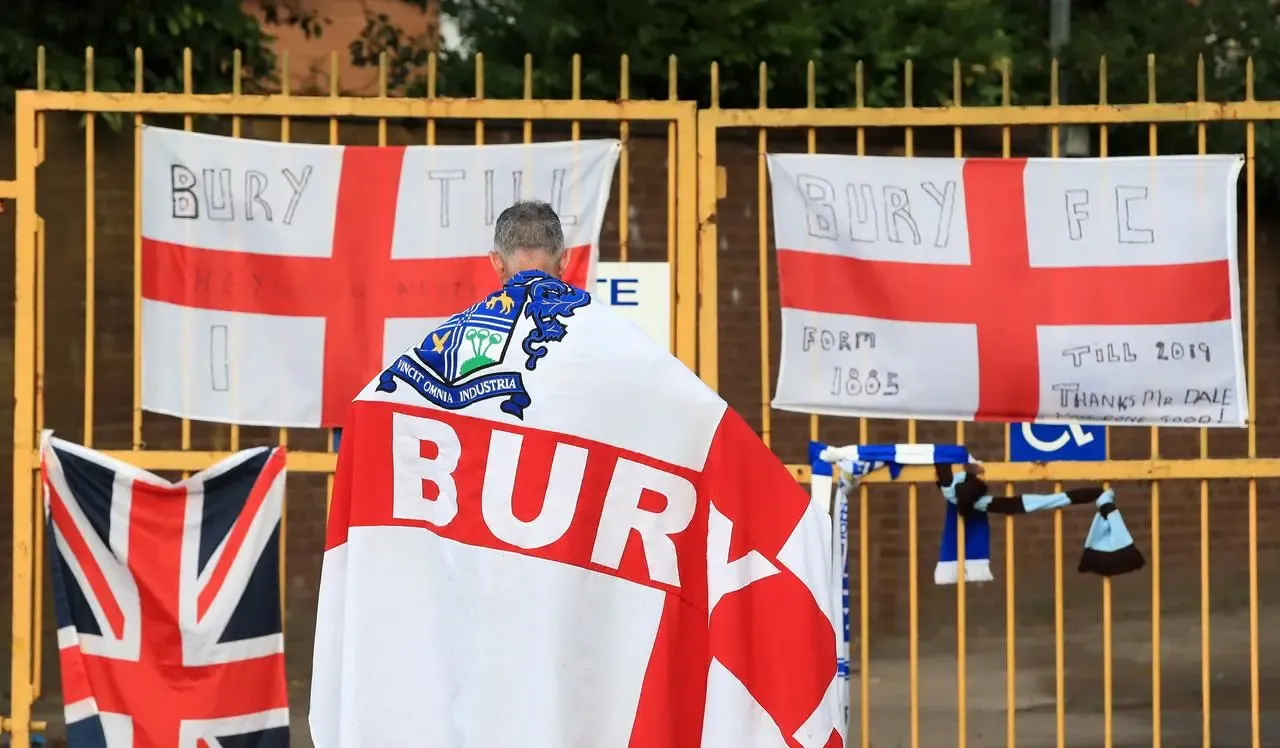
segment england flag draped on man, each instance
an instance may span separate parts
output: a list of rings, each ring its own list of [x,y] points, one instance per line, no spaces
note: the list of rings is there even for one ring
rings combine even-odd
[[[515,745],[551,748],[719,748],[723,746],[839,748],[843,742],[835,658],[837,617],[829,593],[830,521],[750,428],[720,397],[634,325],[559,278],[566,265],[559,219],[546,204],[519,203],[497,220],[493,263],[502,287],[433,329],[365,387],[351,406],[338,458],[319,599],[310,723],[318,748],[354,748],[390,745],[473,748]]]

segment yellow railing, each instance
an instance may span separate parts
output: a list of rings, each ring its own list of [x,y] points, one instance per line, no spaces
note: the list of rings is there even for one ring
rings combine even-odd
[[[850,518],[850,539],[856,649],[850,744],[989,745],[1043,744],[1112,745],[1130,740],[1160,746],[1166,721],[1161,567],[1178,568],[1179,556],[1162,556],[1162,532],[1178,541],[1178,487],[1196,481],[1198,543],[1199,733],[1206,747],[1214,733],[1210,639],[1210,506],[1231,508],[1234,482],[1242,483],[1240,536],[1247,528],[1247,657],[1248,727],[1240,741],[1261,748],[1258,479],[1280,479],[1280,459],[1259,456],[1256,424],[1237,450],[1203,430],[1181,460],[1162,456],[1192,431],[1150,429],[1142,454],[1127,449],[1105,463],[1010,463],[1007,428],[958,423],[953,426],[795,417],[769,409],[778,354],[765,151],[788,143],[778,130],[800,128],[808,152],[821,152],[830,132],[855,134],[854,151],[870,152],[868,133],[880,128],[901,134],[900,153],[917,154],[919,128],[948,128],[951,155],[965,155],[978,127],[997,129],[997,149],[1007,157],[1015,152],[1014,128],[1091,125],[1106,156],[1109,126],[1146,124],[1150,153],[1157,153],[1158,124],[1194,124],[1203,153],[1207,125],[1240,121],[1246,137],[1246,330],[1251,425],[1257,423],[1257,348],[1280,343],[1258,336],[1254,123],[1280,120],[1280,103],[1253,100],[1251,73],[1245,102],[1205,102],[1203,68],[1196,102],[1157,102],[1154,74],[1149,72],[1147,104],[1108,104],[1105,65],[1097,104],[1064,106],[1057,103],[1056,66],[1049,106],[1013,106],[1006,69],[1003,106],[966,107],[958,68],[952,107],[913,107],[912,70],[905,69],[903,108],[865,107],[860,68],[856,73],[856,96],[847,108],[819,108],[813,65],[807,75],[808,107],[769,109],[766,71],[762,66],[759,106],[745,109],[721,109],[713,66],[711,106],[700,111],[677,95],[673,57],[669,97],[655,102],[629,99],[627,59],[620,60],[618,100],[581,100],[579,61],[573,59],[574,93],[570,100],[534,99],[532,60],[525,59],[523,99],[485,99],[483,59],[477,58],[475,98],[437,98],[432,60],[427,98],[388,97],[384,66],[377,97],[340,96],[335,56],[329,96],[247,95],[194,95],[188,55],[182,95],[143,92],[139,51],[133,93],[94,92],[92,51],[86,56],[88,91],[56,92],[40,89],[17,94],[17,179],[0,183],[0,198],[17,199],[15,339],[12,714],[0,724],[19,748],[29,745],[33,705],[42,692],[44,554],[36,437],[42,428],[54,427],[118,458],[150,470],[185,474],[252,443],[289,443],[291,473],[332,476],[335,461],[330,433],[209,426],[144,414],[140,407],[140,216],[138,127],[145,121],[177,116],[188,130],[203,116],[229,118],[232,136],[260,136],[260,121],[277,122],[280,141],[298,140],[315,121],[328,126],[313,138],[337,144],[363,133],[380,145],[404,136],[428,144],[443,141],[461,121],[481,144],[508,121],[521,123],[514,137],[531,143],[536,125],[576,139],[583,125],[610,128],[622,139],[616,237],[606,237],[606,254],[621,259],[667,259],[673,268],[675,353],[758,425],[761,433],[784,458],[796,459],[808,437],[836,442],[956,440],[1004,457],[985,466],[991,482],[1015,482],[1114,481],[1128,498],[1149,485],[1149,504],[1121,499],[1149,562],[1149,617],[1149,721],[1117,727],[1115,683],[1133,674],[1115,671],[1114,603],[1128,605],[1136,597],[1128,581],[1100,580],[1099,715],[1067,705],[1072,673],[1083,667],[1066,623],[1079,606],[1064,572],[1064,530],[1075,518],[1055,512],[1050,527],[1037,529],[1036,519],[1008,518],[994,536],[993,561],[1001,581],[993,592],[957,584],[940,615],[954,609],[954,671],[937,669],[924,636],[938,627],[921,613],[937,599],[939,590],[921,586],[921,529],[931,527],[916,484],[932,482],[929,470],[907,469],[904,504],[883,499],[885,476],[871,475]],[[84,114],[83,145],[83,222],[45,222],[41,216],[75,209],[37,200],[38,170],[50,180],[51,121]],[[96,120],[102,115],[133,115],[131,232],[106,231],[99,152],[106,137]],[[1031,665],[1017,657],[1042,640],[1025,628],[1038,612],[1039,586],[1046,592],[1053,723],[1039,736],[1019,697]],[[115,323],[102,306],[132,309],[130,395],[99,384],[111,343],[99,332]],[[970,687],[987,672],[972,657],[985,603],[1001,593],[1000,681]],[[647,163],[632,152],[660,141],[665,150],[664,200],[649,201],[633,186]],[[1002,735],[970,743],[979,696],[1001,689]],[[872,631],[897,629],[895,580],[905,588],[907,656],[895,665],[892,634],[872,646]],[[61,340],[73,335],[83,355],[47,346],[50,313],[64,319],[83,302],[83,327],[57,331]],[[291,478],[291,525],[319,516],[320,487],[297,486]],[[643,232],[661,252],[642,253],[637,217],[666,209],[661,229]],[[118,436],[97,415],[126,399],[130,404]],[[70,269],[86,274],[82,298],[62,278]],[[112,266],[128,266],[131,279],[113,285],[108,275]],[[67,416],[66,396],[82,390],[82,410]],[[942,700],[955,716],[940,733],[936,725]],[[1053,556],[1039,580],[1034,552]],[[1108,432],[1108,444],[1140,430],[1115,428]],[[934,672],[946,672],[952,686],[939,689]],[[794,464],[797,480],[808,481],[808,465]],[[46,382],[61,400],[45,400]],[[900,695],[905,713],[891,716]],[[749,147],[731,137],[745,130]]]

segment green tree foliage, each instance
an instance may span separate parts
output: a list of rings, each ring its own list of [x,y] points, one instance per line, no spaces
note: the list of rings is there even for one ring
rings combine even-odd
[[[1254,97],[1263,100],[1280,100],[1280,70],[1269,51],[1280,48],[1280,8],[1269,0],[1243,0],[1231,3],[1197,0],[1162,3],[1157,14],[1149,4],[1119,2],[1077,2],[1073,11],[1071,44],[1062,52],[1060,80],[1070,103],[1095,103],[1099,101],[1101,59],[1105,56],[1107,101],[1112,104],[1146,102],[1149,97],[1149,77],[1154,80],[1156,101],[1194,102],[1199,94],[1198,67],[1203,69],[1203,95],[1208,102],[1246,99],[1246,66],[1252,57],[1254,70]],[[1280,188],[1280,135],[1272,123],[1259,123],[1256,128],[1259,176],[1273,192]],[[1243,152],[1245,129],[1241,122],[1206,126],[1208,152]],[[1197,148],[1197,126],[1160,126],[1157,143],[1160,153],[1195,153]],[[1022,65],[1015,83],[1027,104],[1048,102],[1049,82],[1044,65],[1031,68]],[[1149,153],[1149,128],[1140,125],[1113,129],[1109,134],[1111,153],[1142,154]],[[1041,12],[1014,17],[1026,39],[1048,39],[1048,16]],[[1027,57],[1048,59],[1047,49],[1032,49]]]
[[[402,0],[421,9],[434,2],[458,24],[465,45],[439,54],[439,94],[469,96],[475,91],[474,53],[484,52],[486,95],[501,97],[522,95],[524,54],[534,57],[534,95],[556,99],[571,94],[571,55],[582,55],[581,95],[592,99],[619,95],[619,56],[629,54],[631,95],[635,98],[667,98],[669,55],[679,55],[679,96],[710,103],[710,64],[718,63],[722,107],[757,106],[761,62],[767,66],[769,106],[802,106],[807,102],[806,65],[815,63],[815,98],[819,106],[848,106],[854,101],[853,70],[862,61],[867,106],[901,106],[904,102],[904,66],[913,60],[913,102],[924,107],[952,101],[953,65],[959,63],[966,106],[999,103],[1003,60],[1012,60],[1014,103],[1044,103],[1050,89],[1049,4],[1006,0],[634,0]],[[0,16],[0,106],[11,106],[13,90],[36,86],[35,48],[46,47],[46,86],[64,89],[84,88],[84,48],[95,47],[95,86],[100,90],[132,90],[134,48],[145,49],[144,87],[151,92],[181,90],[183,48],[190,48],[197,91],[227,91],[233,79],[231,50],[242,49],[245,90],[272,84],[277,64],[269,47],[272,24],[296,24],[312,35],[320,32],[325,20],[302,10],[301,0],[262,0],[268,24],[259,24],[239,0],[9,0]],[[1100,57],[1107,57],[1108,101],[1115,103],[1146,101],[1148,54],[1153,53],[1159,101],[1191,101],[1197,96],[1197,60],[1204,57],[1205,98],[1218,101],[1244,98],[1246,59],[1254,56],[1256,98],[1280,100],[1280,66],[1261,51],[1280,47],[1280,25],[1273,0],[1168,0],[1158,5],[1117,0],[1073,0],[1071,43],[1060,52],[1062,89],[1069,103],[1097,102]],[[426,92],[422,72],[435,39],[397,28],[388,16],[369,13],[363,35],[350,47],[354,62],[375,67],[385,53],[394,89],[414,96]],[[1280,135],[1269,123],[1256,127],[1261,175],[1280,185]],[[1207,128],[1210,151],[1242,150],[1244,126],[1233,122]],[[1165,126],[1160,129],[1160,152],[1185,152],[1196,148],[1195,127]],[[1146,152],[1147,129],[1139,126],[1110,131],[1111,153]]]
[[[669,55],[678,55],[680,97],[710,102],[710,64],[719,63],[721,106],[757,106],[759,67],[764,62],[770,74],[770,106],[803,106],[806,102],[806,65],[811,58],[819,67],[816,90],[820,104],[835,105],[852,103],[856,62],[864,60],[867,105],[899,104],[902,100],[902,70],[906,59],[916,58],[916,103],[938,104],[951,98],[953,58],[960,60],[977,97],[989,101],[999,98],[999,78],[992,71],[997,61],[1017,51],[1003,31],[1005,14],[1001,0],[915,0],[878,4],[857,0],[470,0],[441,0],[442,12],[456,21],[467,48],[442,51],[439,60],[439,92],[444,95],[470,95],[474,90],[474,51],[484,52],[486,95],[519,97],[523,90],[523,60],[526,52],[533,55],[535,96],[566,97],[571,93],[570,61],[575,53],[582,58],[582,96],[613,99],[619,92],[619,58],[629,54],[631,95],[635,98],[667,98]],[[392,81],[414,95],[422,93],[421,65],[426,59],[425,39],[416,44],[388,24],[385,16],[370,15],[363,38],[351,46],[355,62],[375,66],[381,52],[389,55]],[[422,9],[428,0],[405,0]]]
[[[12,108],[14,90],[37,87],[37,48],[45,46],[45,85],[51,89],[84,90],[86,47],[94,47],[94,87],[104,92],[134,89],[134,52],[140,46],[144,51],[144,88],[149,91],[181,91],[184,47],[192,50],[192,75],[198,92],[221,92],[231,89],[233,50],[242,50],[246,90],[274,78],[276,61],[269,47],[271,37],[255,17],[245,12],[241,0],[5,0],[0,16],[0,105]],[[296,0],[269,0],[263,4],[268,23],[297,24],[310,34],[319,34],[324,21],[315,14],[302,11]]]
[[[913,102],[920,106],[947,104],[953,97],[953,64],[960,63],[965,105],[999,104],[1003,61],[1011,60],[1014,104],[1047,103],[1050,95],[1049,3],[1012,0],[634,0],[439,0],[443,13],[457,21],[465,46],[439,53],[439,94],[470,96],[474,90],[474,52],[484,52],[486,95],[521,96],[524,54],[534,57],[534,95],[553,99],[570,95],[572,54],[582,56],[582,96],[598,99],[618,96],[618,57],[629,54],[632,98],[667,98],[668,55],[678,54],[680,96],[709,103],[711,62],[718,63],[722,107],[758,106],[759,64],[768,64],[770,106],[803,106],[806,102],[806,63],[816,63],[816,99],[819,106],[847,106],[853,102],[853,70],[860,60],[864,67],[865,103],[869,106],[902,106],[904,67],[913,60]],[[1280,99],[1280,66],[1261,52],[1280,48],[1280,16],[1273,0],[1167,0],[1158,4],[1116,0],[1072,0],[1071,42],[1060,53],[1060,83],[1067,103],[1097,103],[1100,58],[1107,57],[1109,103],[1147,101],[1148,54],[1154,54],[1158,101],[1194,101],[1197,94],[1197,59],[1204,57],[1206,99],[1216,101],[1244,99],[1246,59],[1254,56],[1256,98]],[[404,36],[382,17],[370,15],[362,38],[351,46],[357,64],[377,65],[380,53],[389,55],[392,84],[413,95],[425,91],[421,74],[431,39]],[[1280,136],[1272,125],[1258,125],[1257,138],[1261,176],[1280,185]],[[1147,127],[1114,127],[1108,134],[1111,154],[1147,153]],[[1195,126],[1161,126],[1159,144],[1161,153],[1195,152]],[[1243,124],[1209,125],[1208,149],[1220,152],[1243,151]],[[403,0],[422,9],[430,0]]]

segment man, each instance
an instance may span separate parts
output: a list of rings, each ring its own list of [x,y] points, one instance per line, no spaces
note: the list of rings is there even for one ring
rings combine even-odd
[[[829,521],[745,422],[683,365],[631,323],[556,278],[566,262],[561,222],[545,202],[519,202],[500,214],[491,259],[503,286],[483,300],[445,322],[366,387],[353,404],[338,458],[319,600],[310,720],[317,748],[683,748],[733,746],[840,747],[834,629],[828,590]]]

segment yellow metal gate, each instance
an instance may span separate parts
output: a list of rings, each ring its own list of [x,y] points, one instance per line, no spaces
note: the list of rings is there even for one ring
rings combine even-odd
[[[847,108],[817,108],[814,64],[808,70],[808,108],[772,109],[767,105],[768,71],[761,65],[758,108],[721,109],[713,66],[711,106],[699,111],[699,372],[752,421],[783,460],[801,464],[809,438],[834,443],[937,442],[966,444],[985,464],[988,480],[1027,492],[1070,481],[1110,482],[1149,564],[1140,574],[1101,580],[1064,574],[1064,528],[1069,545],[1085,537],[1079,518],[1066,513],[993,522],[992,564],[998,583],[941,587],[921,583],[922,561],[937,560],[937,547],[921,544],[928,529],[935,544],[940,522],[932,468],[907,468],[896,487],[883,473],[871,475],[850,509],[850,608],[853,641],[849,745],[939,746],[1154,745],[1275,745],[1277,734],[1264,741],[1260,642],[1278,640],[1259,628],[1259,569],[1279,566],[1275,546],[1258,536],[1280,513],[1259,504],[1259,480],[1280,478],[1280,458],[1259,456],[1258,351],[1280,346],[1274,325],[1259,333],[1259,265],[1254,153],[1256,123],[1280,120],[1280,102],[1254,101],[1250,64],[1247,101],[1205,102],[1202,63],[1196,102],[1158,103],[1151,59],[1148,104],[1107,103],[1105,60],[1098,105],[1058,105],[1056,63],[1049,106],[1010,106],[1009,69],[1004,70],[1004,106],[963,107],[961,71],[956,63],[951,107],[914,107],[911,64],[904,70],[904,108],[873,108],[864,106],[862,69],[854,70],[856,97]],[[1160,124],[1179,123],[1197,128],[1200,153],[1205,152],[1205,127],[1240,121],[1247,150],[1245,242],[1247,370],[1251,425],[1246,434],[1185,429],[1109,428],[1107,462],[1010,463],[1007,427],[990,424],[948,424],[807,417],[770,410],[780,339],[765,152],[786,151],[872,153],[868,137],[877,130],[897,140],[874,151],[884,155],[920,156],[923,129],[947,132],[950,143],[927,155],[968,156],[977,135],[995,135],[995,153],[1010,157],[1017,128],[1043,127],[1057,157],[1060,126],[1088,125],[1106,157],[1109,127],[1138,123],[1148,128],[1149,153],[1157,155]],[[1262,429],[1278,415],[1274,399],[1262,398]],[[797,480],[808,482],[809,465],[792,464]]]
[[[295,96],[286,89],[278,95],[241,95],[238,79],[230,95],[192,94],[191,55],[185,55],[183,94],[145,93],[142,86],[142,50],[137,52],[133,93],[94,92],[92,49],[85,60],[89,91],[21,91],[16,96],[17,180],[0,183],[0,196],[17,200],[13,471],[13,557],[11,714],[0,723],[16,748],[27,748],[33,726],[32,706],[43,690],[42,663],[48,656],[43,573],[45,558],[41,492],[37,480],[39,431],[53,427],[82,443],[144,469],[173,473],[199,470],[247,445],[289,444],[291,523],[312,526],[282,534],[281,592],[301,590],[286,574],[284,537],[319,538],[336,458],[330,432],[214,426],[147,414],[140,409],[140,134],[143,121],[162,121],[191,130],[212,117],[229,121],[231,135],[287,141],[372,144],[521,142],[579,138],[585,128],[623,141],[612,231],[602,238],[602,259],[668,261],[673,272],[673,351],[691,367],[696,367],[696,108],[675,96],[676,59],[670,59],[671,93],[667,101],[628,101],[628,60],[619,61],[619,100],[535,100],[532,60],[525,58],[524,99],[485,99],[483,57],[477,57],[475,98],[449,99],[435,97],[435,59],[428,61],[429,96],[419,99],[388,97],[384,63],[377,97],[347,97],[339,94],[338,56],[331,57],[330,96]],[[84,144],[70,159],[83,180],[83,193],[67,194],[55,173],[39,174],[65,136],[55,143],[54,131]],[[132,135],[133,144],[113,142],[106,126],[113,120]],[[631,188],[639,173],[660,186],[641,194]],[[306,601],[287,607],[299,615],[315,607]],[[130,184],[126,199],[112,197],[117,184]],[[582,66],[574,56],[574,91],[578,91]],[[320,558],[318,545],[305,558]],[[649,240],[640,242],[640,221]],[[238,52],[231,69],[241,70]]]
[[[583,125],[612,127],[626,144],[620,166],[616,242],[618,259],[668,259],[673,266],[675,352],[753,421],[779,454],[798,463],[805,441],[959,441],[986,458],[989,479],[1023,484],[1110,480],[1149,563],[1149,570],[1110,582],[1065,574],[1065,560],[1081,529],[1071,514],[997,522],[992,559],[999,582],[982,587],[921,585],[921,564],[933,551],[921,538],[936,527],[927,472],[908,470],[901,489],[876,476],[863,488],[850,522],[855,647],[850,744],[927,746],[1164,744],[1273,745],[1265,730],[1268,632],[1260,626],[1260,579],[1279,566],[1280,513],[1258,499],[1280,479],[1280,458],[1264,455],[1277,400],[1259,392],[1258,360],[1280,350],[1270,295],[1257,290],[1268,275],[1258,245],[1254,161],[1255,124],[1280,120],[1280,101],[1158,103],[1153,76],[1146,104],[1110,105],[1102,88],[1098,105],[1017,107],[1000,107],[963,107],[958,73],[953,106],[914,108],[908,67],[904,108],[840,108],[769,109],[763,93],[758,108],[733,110],[678,101],[627,101],[624,58],[620,101],[534,100],[531,63],[526,63],[524,100],[485,100],[480,60],[474,100],[382,96],[362,98],[331,96],[206,96],[189,93],[125,93],[28,91],[17,95],[17,180],[0,183],[0,197],[17,199],[13,489],[12,714],[0,724],[19,748],[29,745],[33,703],[42,692],[44,557],[36,435],[48,426],[145,469],[173,472],[197,470],[246,445],[288,442],[290,450],[291,539],[301,543],[316,522],[335,460],[329,433],[210,426],[143,414],[139,407],[137,142],[122,160],[108,157],[104,120],[134,124],[172,117],[191,130],[205,117],[228,118],[232,135],[316,142],[456,142],[456,124],[465,123],[468,142],[492,142],[507,120],[523,123],[511,139],[526,140],[566,125],[563,137],[579,137]],[[868,133],[889,130],[902,135],[895,153],[920,153],[925,127],[950,131],[949,155],[963,155],[985,130],[996,129],[1000,153],[1012,155],[1018,128],[1089,125],[1106,155],[1108,127],[1146,123],[1150,153],[1159,153],[1158,128],[1176,123],[1197,127],[1203,152],[1205,128],[1239,121],[1247,148],[1245,250],[1250,428],[1247,433],[1111,428],[1107,463],[1010,464],[1004,427],[806,418],[769,411],[778,345],[764,152],[789,147],[784,130],[800,128],[808,151],[826,151],[852,132],[854,153],[870,152]],[[656,255],[639,252],[632,176],[665,154],[665,164]],[[37,178],[66,133],[84,146],[72,159],[83,181],[68,192],[49,170]],[[307,588],[285,583],[291,612],[302,613]],[[107,190],[133,172],[126,197],[114,200]],[[78,210],[75,220],[45,221],[41,212]],[[646,137],[657,142],[651,154],[637,155]],[[808,480],[808,465],[795,464],[797,479]],[[745,130],[749,145],[731,136]]]

